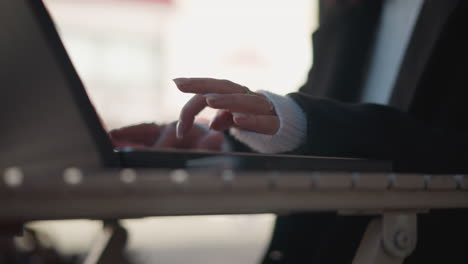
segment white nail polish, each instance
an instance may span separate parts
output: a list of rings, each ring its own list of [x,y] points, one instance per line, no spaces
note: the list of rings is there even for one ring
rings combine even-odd
[[[244,122],[248,120],[249,116],[243,113],[233,113],[233,120],[235,124],[240,125]]]
[[[176,136],[178,139],[182,139],[183,137],[183,124],[180,120],[177,122],[176,129]]]
[[[172,80],[174,81],[173,82],[177,85],[180,86],[178,85],[183,85],[188,83],[190,80],[187,78],[176,78]]]

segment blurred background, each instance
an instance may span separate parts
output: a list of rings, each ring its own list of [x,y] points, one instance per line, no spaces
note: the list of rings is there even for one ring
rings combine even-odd
[[[291,1],[269,0],[45,0],[71,58],[86,87],[88,93],[107,129],[143,122],[170,122],[176,119],[181,108],[190,96],[179,92],[171,81],[175,77],[209,77],[229,79],[255,90],[262,89],[284,94],[295,91],[304,82],[312,60],[310,37],[317,25],[317,0],[297,0]],[[253,264],[259,262],[269,242],[274,221],[274,215],[240,215],[236,216],[203,216],[150,218],[122,221],[130,234],[128,253],[136,263],[234,263]],[[67,255],[83,254],[88,250],[101,228],[101,222],[81,220],[37,222],[30,225],[47,238],[47,243]],[[213,115],[213,111],[207,110],[200,115],[208,119]]]

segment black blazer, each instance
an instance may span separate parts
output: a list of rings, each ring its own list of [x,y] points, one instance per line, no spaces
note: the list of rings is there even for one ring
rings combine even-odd
[[[395,171],[443,173],[460,173],[468,171],[468,108],[464,106],[468,96],[466,77],[468,73],[467,39],[462,37],[464,33],[466,5],[465,1],[451,0],[446,1],[428,0],[423,8],[422,13],[416,27],[391,100],[392,108],[369,104],[348,104],[354,102],[358,102],[367,65],[367,59],[371,45],[370,36],[374,35],[375,27],[367,26],[365,20],[375,19],[373,15],[365,19],[359,19],[353,28],[345,24],[345,34],[333,27],[331,34],[325,30],[330,30],[328,25],[321,26],[315,34],[314,43],[314,53],[315,63],[309,74],[309,81],[300,89],[301,93],[290,94],[308,114],[308,140],[300,150],[303,154],[373,158],[393,160]],[[347,40],[362,35],[347,32],[354,30],[358,31],[361,24],[365,24],[366,36],[363,40]],[[377,10],[378,1],[364,1],[369,12]],[[325,100],[321,97],[333,98],[338,101]],[[332,26],[341,27],[338,22]]]
[[[366,75],[369,55],[372,49],[376,26],[381,12],[382,1],[372,0],[355,1],[321,1],[324,9],[320,27],[313,37],[314,51],[314,63],[307,82],[298,92],[290,95],[301,105],[308,117],[308,140],[296,151],[305,154],[393,159],[396,171],[411,171],[437,173],[463,173],[468,171],[468,109],[465,105],[468,98],[468,53],[468,38],[464,37],[466,33],[468,2],[461,0],[426,0],[417,22],[391,98],[391,106],[359,103],[363,81]],[[332,213],[326,214],[305,213],[278,217],[271,243],[263,263],[350,263],[370,217],[338,216]],[[468,217],[464,210],[433,212],[419,216],[419,241],[416,251],[404,263],[468,263],[468,229],[466,225]]]

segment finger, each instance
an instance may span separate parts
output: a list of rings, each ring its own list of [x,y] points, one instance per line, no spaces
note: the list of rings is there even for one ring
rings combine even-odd
[[[154,146],[156,148],[176,148],[180,144],[180,140],[176,137],[176,128],[174,124],[170,124],[165,126],[158,139],[155,143]]]
[[[209,126],[211,130],[212,129],[218,131],[223,131],[233,126],[234,124],[231,112],[223,110],[219,110],[217,115],[211,122]]]
[[[253,94],[205,94],[207,104],[211,107],[217,109],[225,109],[234,112],[246,113],[264,115],[272,114],[274,113],[272,104],[268,100],[266,97]]]
[[[192,148],[197,147],[198,142],[206,135],[209,133],[208,129],[201,125],[194,125],[191,130],[187,133],[183,139],[177,138],[176,133],[176,127],[174,123],[166,126],[163,130],[160,137],[157,141],[154,146],[156,148]]]
[[[224,137],[223,133],[217,132],[213,132],[208,134],[202,138],[200,140],[195,147],[197,148],[195,149],[202,149],[216,151],[220,151],[222,147],[222,145],[224,141]]]
[[[185,104],[181,111],[177,125],[176,134],[178,138],[183,138],[188,132],[192,127],[194,122],[195,116],[203,110],[207,106],[206,99],[201,95],[195,95]]]
[[[278,131],[280,123],[278,116],[268,115],[252,115],[241,113],[233,113],[233,120],[236,126],[239,128],[259,133],[271,135],[275,134]]]
[[[177,78],[173,80],[180,91],[187,93],[205,94],[210,93],[230,94],[235,93],[246,93],[246,87],[240,85],[235,83],[228,80],[215,79],[209,78]]]
[[[160,127],[158,125],[150,123],[152,124],[142,124],[131,126],[121,128],[110,131],[109,135],[112,141],[130,142],[140,144],[147,146],[151,146],[159,135],[160,131]]]

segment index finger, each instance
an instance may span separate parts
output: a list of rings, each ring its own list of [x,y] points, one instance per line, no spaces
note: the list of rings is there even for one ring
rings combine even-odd
[[[235,83],[228,80],[215,79],[211,78],[177,78],[173,80],[179,90],[185,93],[207,94],[210,93],[227,94],[240,93],[246,93],[247,88],[241,85]]]

